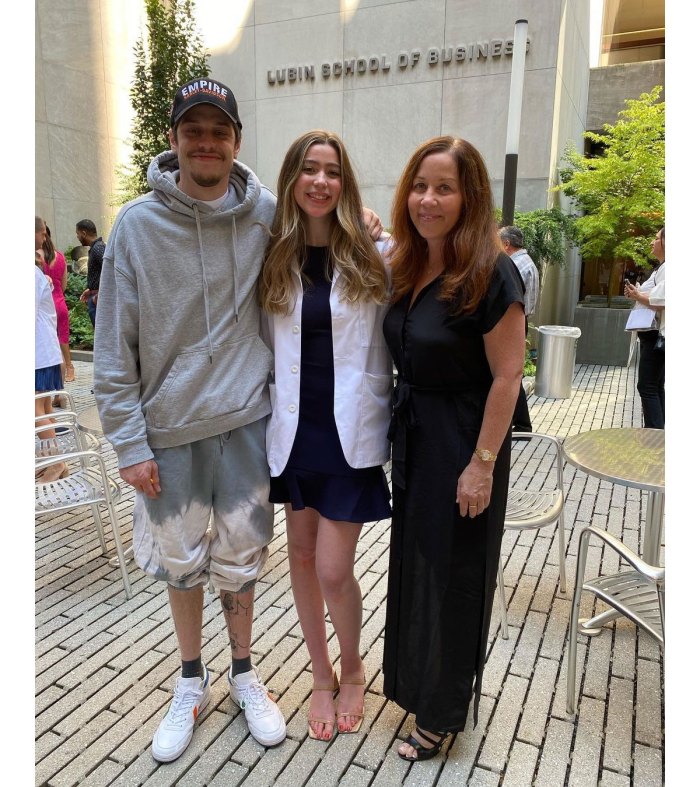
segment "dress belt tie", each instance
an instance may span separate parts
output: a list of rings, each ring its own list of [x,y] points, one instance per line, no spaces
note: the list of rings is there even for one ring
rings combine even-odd
[[[442,395],[465,395],[463,388],[445,386],[441,387],[421,386],[410,383],[400,376],[392,392],[392,414],[387,437],[392,443],[392,462],[403,462],[406,458],[406,449],[407,431],[413,428],[419,424],[412,401],[412,392],[417,391],[424,393]]]
[[[413,386],[402,378],[399,378],[392,392],[392,413],[387,438],[394,443],[399,428],[413,428],[417,423],[411,400],[411,391]]]

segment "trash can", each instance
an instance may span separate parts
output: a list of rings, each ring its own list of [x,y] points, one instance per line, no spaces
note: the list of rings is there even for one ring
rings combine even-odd
[[[546,325],[537,328],[540,334],[534,392],[536,396],[548,398],[569,398],[571,394],[577,341],[581,334],[580,328],[568,326]]]

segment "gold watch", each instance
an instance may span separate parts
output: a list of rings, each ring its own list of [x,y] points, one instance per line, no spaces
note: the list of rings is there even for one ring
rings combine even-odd
[[[484,462],[495,462],[497,459],[497,455],[488,449],[484,448],[479,448],[477,447],[474,452],[477,457]]]

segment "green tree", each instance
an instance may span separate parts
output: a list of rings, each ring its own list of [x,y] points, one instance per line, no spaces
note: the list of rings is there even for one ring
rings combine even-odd
[[[566,266],[566,252],[575,242],[575,226],[574,219],[557,208],[549,208],[523,212],[514,212],[514,225],[523,231],[525,247],[537,268],[542,282],[545,267],[547,263],[562,267]],[[500,227],[502,214],[501,208],[497,208],[495,211],[496,219]]]
[[[583,136],[592,142],[604,146],[602,156],[589,158],[579,153],[569,144],[563,158],[564,166],[560,173],[562,183],[553,190],[562,190],[583,214],[575,218],[577,241],[584,259],[599,258],[628,260],[637,265],[648,266],[650,243],[663,221],[665,198],[665,103],[659,100],[663,87],[657,86],[637,99],[627,100],[614,125],[604,124],[603,133],[586,132]]]
[[[523,231],[525,246],[542,277],[544,265],[548,263],[564,267],[566,263],[566,250],[572,245],[575,235],[575,227],[573,219],[557,208],[537,209],[532,211],[514,214],[514,224]]]
[[[132,150],[129,165],[118,172],[120,186],[117,202],[122,204],[150,190],[147,181],[147,169],[154,156],[169,148],[167,133],[173,96],[178,86],[197,76],[209,76],[208,54],[204,48],[194,22],[194,0],[144,0],[147,18],[145,41],[143,36],[139,38],[134,48],[136,63],[130,90],[130,99],[134,117],[130,138]]]

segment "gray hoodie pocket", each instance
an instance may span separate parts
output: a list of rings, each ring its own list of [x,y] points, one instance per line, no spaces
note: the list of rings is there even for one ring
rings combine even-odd
[[[257,334],[213,346],[211,360],[208,347],[187,351],[178,355],[160,389],[144,410],[147,424],[156,429],[175,429],[241,412],[260,404],[272,366],[272,354]]]

